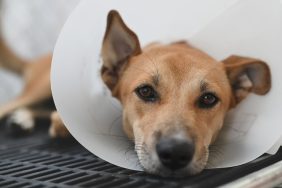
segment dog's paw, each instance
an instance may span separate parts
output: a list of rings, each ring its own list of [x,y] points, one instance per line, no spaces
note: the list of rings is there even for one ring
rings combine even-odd
[[[12,135],[18,136],[26,134],[32,132],[34,129],[35,124],[33,116],[30,110],[26,109],[18,109],[10,114],[7,118],[5,123],[8,133]]]
[[[53,138],[66,138],[70,137],[70,133],[69,132],[62,121],[57,112],[53,112],[51,115],[51,125],[49,129],[49,135]]]

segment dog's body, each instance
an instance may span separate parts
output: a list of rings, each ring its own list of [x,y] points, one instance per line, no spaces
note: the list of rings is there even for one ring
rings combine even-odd
[[[19,96],[15,99],[0,108],[0,120],[5,118],[7,128],[10,129],[12,134],[20,134],[33,131],[35,124],[35,119],[40,118],[51,119],[50,135],[53,137],[61,136],[64,137],[69,135],[66,131],[55,110],[52,99],[50,83],[50,72],[52,56],[49,54],[41,57],[35,60],[30,61],[24,60],[15,55],[5,43],[3,38],[0,36],[0,66],[21,76],[24,80],[25,84],[23,90]]]
[[[266,94],[270,88],[270,72],[268,66],[260,60],[236,56],[232,56],[221,62],[217,61],[198,49],[191,46],[185,42],[176,42],[167,45],[155,43],[141,49],[137,35],[127,27],[117,12],[111,11],[108,17],[108,22],[102,47],[102,54],[103,66],[101,70],[102,79],[111,91],[113,96],[120,100],[123,107],[123,125],[125,133],[135,142],[135,148],[141,164],[146,171],[155,174],[166,176],[180,176],[199,173],[206,165],[210,146],[214,141],[223,124],[224,118],[228,110],[235,106],[251,92],[261,95]],[[49,78],[51,57],[47,56],[39,60],[37,64],[27,64],[16,58],[10,65],[6,64],[10,69],[22,74],[26,81],[26,86],[21,96],[0,110],[0,118],[13,111],[36,103],[51,97],[50,82]],[[57,113],[53,111],[51,131],[53,136],[64,136],[68,135]],[[12,55],[6,59],[14,59]]]

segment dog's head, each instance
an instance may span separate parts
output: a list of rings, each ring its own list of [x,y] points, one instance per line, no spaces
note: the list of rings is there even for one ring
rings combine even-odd
[[[195,174],[203,170],[207,162],[210,144],[214,141],[223,124],[224,117],[229,109],[235,106],[251,92],[261,95],[266,94],[270,88],[270,72],[268,66],[260,60],[237,56],[232,56],[220,62],[217,61],[201,51],[188,45],[184,42],[178,42],[165,45],[155,43],[141,49],[137,35],[126,26],[119,14],[115,11],[110,11],[102,49],[103,66],[101,71],[102,79],[111,91],[113,96],[120,100],[123,106],[123,125],[125,133],[134,140],[139,160],[145,171],[164,176],[179,176]]]

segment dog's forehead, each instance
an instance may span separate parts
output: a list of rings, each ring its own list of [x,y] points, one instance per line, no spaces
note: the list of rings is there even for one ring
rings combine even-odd
[[[189,81],[198,80],[202,80],[209,79],[216,80],[225,74],[222,64],[201,51],[193,48],[186,48],[175,46],[164,46],[148,49],[135,59],[135,68],[137,67],[143,70],[144,76],[145,77],[152,75],[153,80],[159,79],[164,81],[165,80],[173,80],[178,84]],[[140,76],[142,77],[142,73]]]

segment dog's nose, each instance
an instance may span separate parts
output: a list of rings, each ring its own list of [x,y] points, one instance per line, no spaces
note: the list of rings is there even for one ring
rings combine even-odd
[[[162,137],[156,145],[156,150],[159,158],[162,164],[168,168],[172,170],[176,170],[182,168],[184,168],[192,159],[195,151],[195,147],[192,141],[185,139],[176,138],[172,137]]]

